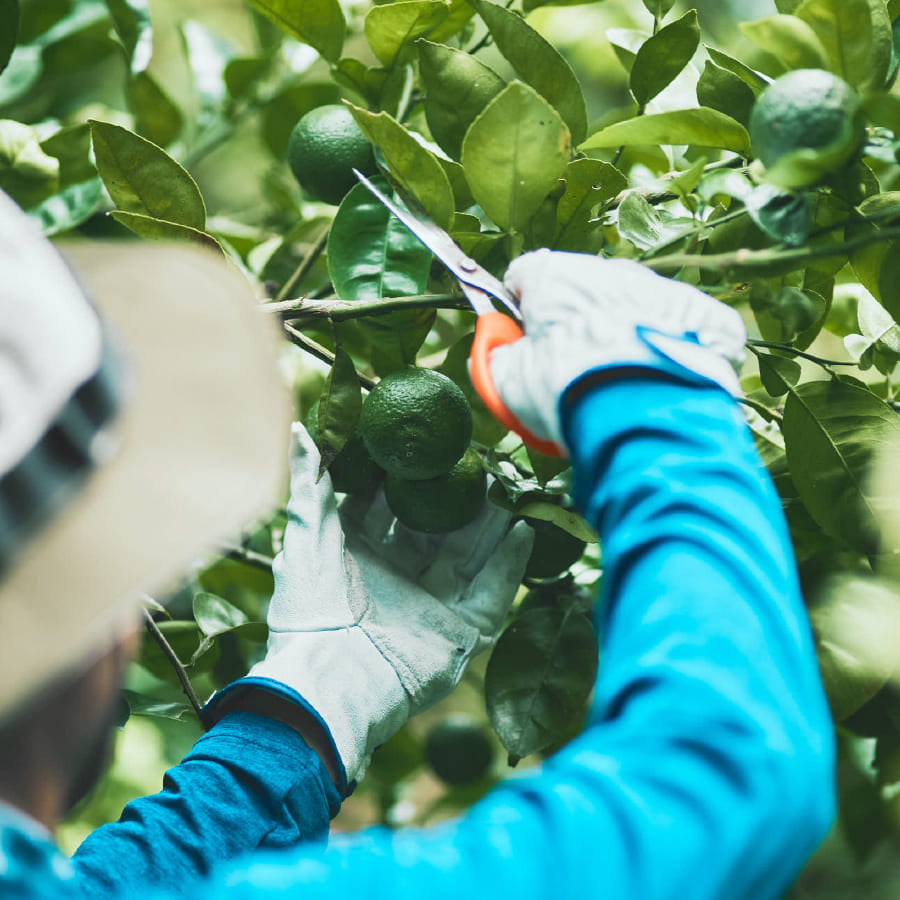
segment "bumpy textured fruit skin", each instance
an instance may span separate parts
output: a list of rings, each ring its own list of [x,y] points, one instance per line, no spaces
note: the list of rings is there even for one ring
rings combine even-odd
[[[385,497],[389,507],[399,521],[410,529],[431,533],[444,533],[458,529],[472,521],[481,511],[486,500],[486,477],[477,453],[471,449],[446,473],[431,479],[419,480],[410,480],[388,473],[385,479]]]
[[[407,479],[429,479],[449,471],[465,452],[472,435],[472,417],[468,402],[459,387],[447,377],[431,369],[407,368],[388,374],[370,391],[364,402],[360,418],[359,431],[373,460],[390,474]]]
[[[358,432],[354,432],[328,468],[334,490],[343,493],[359,495],[366,495],[374,491],[383,474],[382,470],[372,460]],[[303,419],[303,423],[314,442],[318,443],[318,415],[319,401],[315,402]]]
[[[287,159],[295,178],[307,194],[314,199],[337,205],[357,181],[351,169],[356,168],[365,174],[373,174],[376,168],[373,149],[347,108],[338,104],[330,104],[315,108],[301,117],[289,136]]]
[[[586,546],[584,542],[548,521],[533,519],[527,519],[536,532],[533,549],[525,570],[525,578],[549,578],[559,575],[580,558]]]
[[[463,786],[477,782],[488,773],[493,759],[493,748],[484,730],[467,718],[454,717],[435,726],[427,736],[425,744],[425,757],[435,774],[445,782],[454,786]]]
[[[864,125],[859,98],[855,90],[838,76],[820,69],[799,69],[778,78],[761,93],[752,109],[749,125],[751,143],[758,157],[767,168],[774,166],[781,158],[795,151],[805,149],[835,152],[834,168],[847,161],[857,148],[864,136]]]

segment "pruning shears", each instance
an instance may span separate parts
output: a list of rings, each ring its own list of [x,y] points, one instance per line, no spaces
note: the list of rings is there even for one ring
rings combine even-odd
[[[530,432],[504,404],[493,382],[489,364],[490,353],[497,347],[513,343],[523,337],[522,317],[513,295],[500,280],[464,253],[447,232],[430,219],[413,201],[407,201],[408,209],[397,205],[359,171],[354,169],[354,173],[361,183],[428,248],[456,277],[469,303],[478,316],[469,359],[469,373],[473,386],[492,414],[507,428],[518,434],[526,445],[546,455],[561,457],[566,454],[556,443],[539,437]],[[495,308],[493,300],[497,300],[507,312],[501,312]]]

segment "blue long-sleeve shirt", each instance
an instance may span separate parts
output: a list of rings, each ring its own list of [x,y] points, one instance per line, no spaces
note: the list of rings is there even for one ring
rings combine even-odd
[[[273,900],[288,896],[421,898],[512,895],[522,900],[579,898],[763,898],[780,896],[830,824],[834,814],[833,735],[779,503],[734,402],[715,386],[692,386],[648,378],[604,384],[579,397],[563,422],[574,456],[576,500],[601,535],[605,568],[598,614],[604,649],[591,713],[583,733],[538,769],[509,779],[459,819],[426,831],[374,829],[320,844],[339,797],[321,763],[289,727],[248,714],[228,716],[170,773],[163,793],[130,803],[120,823],[97,830],[75,855],[74,882],[90,896],[135,896],[153,883],[200,900]],[[297,848],[255,852],[233,861],[238,851],[311,840]],[[211,872],[201,886],[190,879]]]

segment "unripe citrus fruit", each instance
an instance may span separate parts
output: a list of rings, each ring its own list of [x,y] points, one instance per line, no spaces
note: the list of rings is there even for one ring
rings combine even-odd
[[[328,467],[334,491],[351,494],[364,494],[374,490],[383,473],[371,458],[358,432],[354,431],[348,439],[344,446]],[[304,424],[312,439],[318,446],[318,417],[319,401],[316,401],[304,418]]]
[[[790,72],[778,78],[762,92],[753,106],[749,124],[751,141],[757,156],[768,170],[792,155],[808,156],[808,165],[801,161],[800,169],[787,176],[799,187],[817,180],[823,175],[842,166],[858,148],[864,136],[864,122],[857,93],[850,85],[838,76],[820,69],[802,69]]]
[[[372,174],[375,170],[373,148],[346,107],[338,103],[318,107],[305,114],[296,124],[289,137],[287,159],[291,169],[300,186],[314,199],[337,205],[352,186],[358,183],[351,169],[356,168],[365,174]]]
[[[407,479],[427,479],[448,472],[466,450],[472,434],[472,420],[470,408],[463,392],[451,379],[433,370],[425,368],[406,368],[388,374],[370,391],[364,402],[360,418],[359,431],[373,460],[389,473]]]
[[[535,531],[534,545],[525,570],[525,578],[549,578],[559,575],[579,559],[584,551],[586,543],[550,522],[536,519],[527,519]]]
[[[477,782],[487,774],[490,768],[494,753],[490,740],[484,730],[466,717],[457,716],[435,726],[427,736],[425,746],[425,756],[428,763],[439,778],[452,786],[461,786]]]
[[[388,473],[385,479],[385,496],[389,507],[399,521],[409,528],[429,533],[444,533],[463,527],[477,517],[484,505],[486,498],[486,476],[477,453],[469,449],[450,471],[434,478],[421,480],[410,480]]]

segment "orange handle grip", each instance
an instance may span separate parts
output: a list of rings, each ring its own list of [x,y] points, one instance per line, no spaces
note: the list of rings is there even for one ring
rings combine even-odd
[[[489,410],[501,424],[518,434],[527,445],[540,452],[550,456],[561,457],[567,455],[556,443],[538,437],[529,431],[504,404],[495,386],[491,375],[489,361],[491,352],[498,347],[516,342],[524,335],[521,327],[511,318],[503,313],[497,311],[478,315],[474,338],[470,354],[470,377],[475,388]]]

